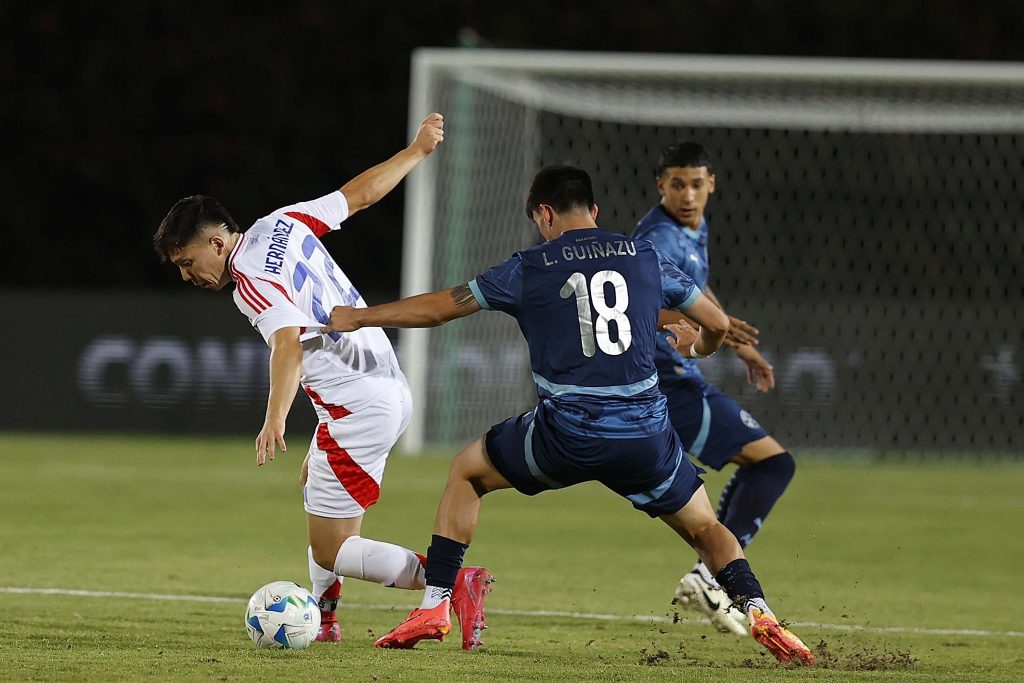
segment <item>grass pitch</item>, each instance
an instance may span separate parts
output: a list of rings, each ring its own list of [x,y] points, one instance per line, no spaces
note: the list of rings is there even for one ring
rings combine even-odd
[[[419,595],[350,580],[344,585],[343,642],[296,652],[258,651],[249,644],[242,622],[243,603],[258,586],[280,578],[307,584],[303,518],[297,476],[306,435],[292,434],[290,452],[258,470],[247,438],[215,439],[0,435],[0,679],[97,681],[147,679],[230,680],[637,680],[748,681],[752,680],[1019,681],[1024,663],[1024,631],[1015,608],[1022,602],[1024,467],[1018,464],[853,462],[805,457],[799,464],[796,479],[747,554],[774,607],[817,652],[822,665],[809,670],[780,667],[751,640],[721,635],[684,613],[676,624],[670,601],[678,575],[692,563],[692,554],[668,529],[595,484],[529,498],[507,491],[488,496],[467,562],[487,565],[499,579],[490,598],[485,650],[471,654],[459,650],[457,632],[444,643],[423,643],[412,651],[375,651],[372,640],[401,620]],[[368,513],[363,535],[424,549],[448,464],[447,457],[394,458],[388,466],[381,502]],[[141,596],[43,594],[46,589],[115,592]],[[153,595],[222,597],[214,602],[146,597]],[[725,479],[717,474],[708,479],[712,499]]]

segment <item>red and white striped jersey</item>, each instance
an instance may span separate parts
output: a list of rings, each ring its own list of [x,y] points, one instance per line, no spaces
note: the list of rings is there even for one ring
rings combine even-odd
[[[365,301],[324,247],[318,238],[339,226],[349,215],[347,200],[339,190],[321,198],[284,207],[255,222],[243,235],[229,255],[228,265],[235,283],[234,302],[268,342],[274,333],[285,327],[299,327],[303,348],[302,383],[311,397],[327,389],[333,397],[343,396],[345,409],[355,410],[405,381],[390,341],[381,328],[366,328],[350,333],[321,333],[322,326],[328,323],[331,309],[337,305],[366,307]]]

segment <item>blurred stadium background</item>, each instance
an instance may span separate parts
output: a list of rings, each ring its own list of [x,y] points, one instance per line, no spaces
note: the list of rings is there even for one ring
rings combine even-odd
[[[0,354],[0,464],[7,473],[0,515],[0,587],[124,590],[243,597],[266,572],[303,580],[304,546],[291,469],[250,472],[247,452],[265,413],[267,349],[223,292],[215,295],[186,287],[152,252],[151,233],[174,200],[197,191],[219,197],[244,227],[274,207],[327,192],[406,145],[410,123],[434,108],[446,114],[447,142],[407,183],[324,242],[372,305],[418,290],[458,284],[536,239],[520,208],[529,173],[540,164],[573,159],[594,172],[603,228],[626,233],[657,198],[651,177],[657,152],[675,138],[694,138],[710,148],[719,185],[710,206],[712,285],[732,312],[758,325],[779,383],[775,392],[756,395],[728,353],[708,361],[708,377],[734,395],[799,458],[809,461],[753,552],[799,620],[867,623],[937,629],[903,638],[926,661],[928,677],[957,676],[971,659],[1003,667],[1022,636],[1009,609],[1022,595],[1011,575],[1024,559],[1018,534],[1024,413],[1024,7],[1008,0],[889,3],[709,0],[682,2],[369,3],[65,3],[46,1],[0,5],[0,112],[5,140],[0,180],[4,225],[0,307],[8,316]],[[416,380],[421,424],[405,451],[440,453],[532,403],[525,352],[511,319],[484,315],[401,341],[398,352]],[[17,662],[14,678],[36,677],[77,627],[58,599],[0,594],[28,635],[0,652],[0,662]],[[515,549],[485,540],[474,549],[504,561],[509,581],[528,582],[531,568],[558,566],[559,535],[549,533],[544,552],[524,550],[530,536],[509,515],[500,531],[521,535]],[[668,585],[643,584],[637,599],[567,589],[574,609],[649,614],[675,579],[675,562],[648,548],[645,561],[664,563]],[[427,520],[443,476],[443,462],[424,457],[390,464],[395,487],[406,486]],[[238,559],[267,528],[251,524],[242,510],[253,491],[273,498],[274,528],[289,544],[256,566]],[[950,591],[968,622],[951,625],[992,635],[980,654],[945,634],[947,611],[922,609],[939,586]],[[407,523],[400,490],[386,487],[375,528],[411,544],[424,534]],[[504,609],[545,609],[564,595],[549,586],[494,598]],[[571,508],[602,514],[608,501],[587,488],[567,495],[566,526],[587,524]],[[292,446],[300,451],[315,418],[301,395],[288,425]],[[521,615],[513,619],[531,652],[555,641]],[[205,542],[196,539],[204,505],[228,511]],[[92,659],[70,660],[65,678],[106,678]],[[209,609],[222,640],[242,634],[234,616]],[[536,526],[563,513],[554,498],[534,510]],[[192,662],[180,676],[217,674],[216,665]],[[809,581],[806,595],[783,581],[790,568]],[[57,636],[37,613],[39,603],[58,614]],[[128,616],[111,605],[111,641]],[[184,558],[159,554],[177,542],[191,548]],[[625,543],[635,534],[630,517],[615,531]],[[574,641],[585,654],[594,636],[584,628]],[[367,588],[354,590],[366,604],[386,600]],[[393,615],[359,615],[376,629]],[[151,641],[182,642],[152,626]],[[529,506],[509,500],[502,509],[525,515]],[[912,462],[857,467],[893,456]],[[968,680],[1010,680],[991,670]],[[582,536],[577,553],[600,553]],[[863,585],[885,585],[876,601]]]
[[[0,429],[253,433],[260,425],[266,349],[226,298],[186,289],[151,253],[151,230],[176,197],[199,191],[220,197],[244,226],[270,208],[329,190],[402,146],[419,107],[447,113],[449,140],[432,161],[436,203],[429,217],[436,243],[425,288],[461,282],[534,239],[520,209],[524,178],[539,164],[573,158],[595,172],[605,228],[625,232],[656,199],[650,170],[660,146],[678,137],[696,137],[714,154],[720,189],[711,204],[713,283],[734,311],[761,326],[765,350],[776,365],[779,390],[756,397],[728,357],[713,360],[708,373],[794,447],[1018,453],[1022,426],[1022,163],[1022,68],[993,62],[1024,59],[1017,29],[1024,25],[1024,10],[1009,1],[980,5],[949,0],[922,13],[905,3],[868,11],[855,2],[740,7],[741,2],[702,2],[620,7],[618,3],[526,3],[513,9],[462,3],[399,4],[380,14],[371,3],[228,6],[206,6],[196,14],[175,3],[84,6],[47,2],[6,6],[2,52],[6,162],[1,171],[7,257],[0,272],[0,300],[12,324],[0,365],[6,384],[0,405]],[[485,316],[433,334],[421,408],[428,442],[461,441],[530,401],[524,362],[511,322]],[[607,58],[574,75],[522,70],[439,71],[422,102],[409,105],[411,55],[421,45],[642,52],[962,60],[960,65],[852,64],[855,77],[813,59],[765,71],[764,60],[693,58],[666,72],[598,68]],[[400,293],[402,227],[424,216],[400,189],[327,241],[329,248],[372,304]],[[304,432],[313,416],[303,408],[294,414]]]

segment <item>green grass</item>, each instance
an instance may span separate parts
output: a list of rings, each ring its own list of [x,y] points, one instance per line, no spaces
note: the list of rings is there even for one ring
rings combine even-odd
[[[829,666],[798,670],[776,666],[751,640],[722,636],[693,620],[665,623],[674,584],[693,556],[669,531],[597,485],[528,498],[507,491],[488,497],[468,562],[486,565],[498,576],[484,651],[463,653],[456,637],[407,652],[375,651],[371,640],[401,620],[418,595],[349,580],[345,585],[344,642],[297,652],[257,651],[245,636],[242,618],[245,598],[261,584],[281,578],[307,583],[302,498],[296,482],[303,438],[292,434],[293,451],[263,469],[254,467],[249,440],[0,435],[0,587],[56,588],[233,597],[237,602],[221,603],[0,593],[0,678],[85,681],[151,679],[228,680],[692,680],[915,680],[997,681],[1018,679],[1024,660],[1024,638],[1004,634],[1024,630],[1014,609],[1022,600],[1024,467],[1010,463],[857,462],[804,458],[790,490],[747,553],[775,608],[808,643],[827,643]],[[367,516],[363,535],[424,549],[447,467],[447,457],[395,458],[389,463],[382,499]],[[834,630],[811,624],[993,631],[987,636]],[[540,610],[624,615],[613,621],[521,614]],[[718,474],[708,480],[713,499],[724,479]],[[629,620],[635,613],[663,620]]]

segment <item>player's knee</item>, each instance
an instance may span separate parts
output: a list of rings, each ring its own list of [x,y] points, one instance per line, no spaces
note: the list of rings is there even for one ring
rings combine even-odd
[[[338,549],[340,545],[331,552],[331,548],[324,544],[319,545],[312,545],[312,551],[313,561],[322,568],[333,571]]]
[[[787,451],[783,452],[764,460],[756,465],[763,471],[770,474],[781,482],[787,483],[793,478],[796,468],[796,462],[792,455]]]
[[[339,551],[344,542],[355,535],[344,534],[335,538],[327,539],[312,539],[310,545],[314,562],[324,568],[333,571]]]

